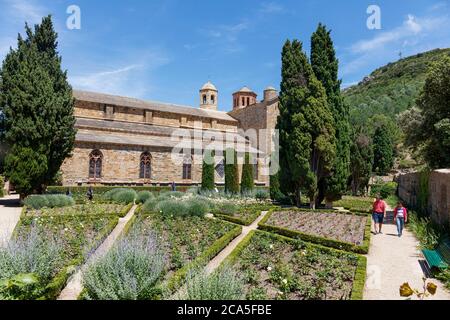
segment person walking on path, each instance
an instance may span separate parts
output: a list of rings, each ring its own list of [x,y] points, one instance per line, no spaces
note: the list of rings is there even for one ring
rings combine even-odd
[[[393,221],[395,222],[397,226],[398,236],[401,237],[405,223],[407,222],[407,219],[408,215],[407,210],[403,205],[401,201],[399,201],[394,209]]]
[[[382,227],[383,221],[386,216],[386,204],[381,198],[380,194],[376,194],[376,199],[373,204],[372,216],[374,223],[374,234],[378,234],[378,233],[382,234]],[[378,225],[378,231],[377,228],[377,223]]]

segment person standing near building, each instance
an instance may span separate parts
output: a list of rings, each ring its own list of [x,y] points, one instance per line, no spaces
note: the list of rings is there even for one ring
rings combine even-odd
[[[86,195],[87,195],[88,200],[91,201],[93,200],[93,191],[92,186],[89,186],[88,190]]]
[[[407,210],[403,205],[401,201],[400,200],[394,210],[393,220],[396,225],[397,225],[398,237],[401,237],[404,226],[407,221]]]
[[[381,198],[380,194],[376,194],[376,199],[373,204],[372,216],[374,223],[374,229],[375,229],[374,233],[377,234],[379,233],[382,234],[382,227],[383,221],[386,216],[386,203]],[[377,223],[378,225],[378,231],[377,228]]]

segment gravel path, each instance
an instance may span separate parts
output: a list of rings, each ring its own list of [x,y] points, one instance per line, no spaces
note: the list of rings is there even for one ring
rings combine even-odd
[[[124,229],[127,223],[134,215],[137,206],[135,204],[124,218],[120,218],[118,223],[114,229],[102,243],[88,260],[88,261],[85,265],[94,259],[102,256],[106,254],[120,235]],[[58,298],[58,300],[76,300],[82,291],[83,288],[82,283],[82,266],[75,274],[71,276],[65,288],[63,289]]]
[[[366,284],[364,292],[364,300],[393,300],[406,299],[399,296],[399,288],[404,282],[408,282],[413,289],[421,289],[423,286],[422,278],[424,274],[419,261],[424,260],[418,247],[419,243],[412,233],[405,229],[401,238],[397,237],[397,231],[396,227],[392,222],[392,212],[390,208],[389,209],[387,220],[382,228],[382,234],[374,235],[372,233],[369,252],[367,256],[367,275]],[[425,299],[429,300],[436,300],[441,299],[450,300],[450,293],[446,291],[441,282],[435,279],[430,280],[439,286],[436,295]]]
[[[9,195],[0,199],[0,245],[4,245],[2,244],[10,239],[13,231],[20,218],[22,208],[20,206],[19,195]]]

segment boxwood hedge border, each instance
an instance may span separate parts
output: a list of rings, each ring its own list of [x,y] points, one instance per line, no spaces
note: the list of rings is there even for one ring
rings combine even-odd
[[[351,214],[362,216],[366,216],[367,218],[366,224],[364,230],[363,243],[360,245],[327,238],[302,232],[280,227],[266,224],[266,223],[275,212],[284,211],[290,211],[295,210],[301,212],[308,212],[308,210],[299,209],[284,209],[278,210],[272,209],[258,224],[259,229],[278,234],[291,238],[304,240],[305,241],[341,250],[362,254],[367,254],[369,250],[371,230],[371,219],[364,213],[343,212],[339,214]],[[319,210],[322,212],[331,212],[338,213],[338,211],[333,211]],[[319,212],[319,211],[315,211],[309,210],[311,212]]]

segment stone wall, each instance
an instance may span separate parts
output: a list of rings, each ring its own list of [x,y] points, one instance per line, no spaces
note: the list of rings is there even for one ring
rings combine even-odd
[[[196,184],[201,182],[201,162],[194,157],[192,165],[192,179],[188,180],[184,180],[182,175],[183,161],[182,154],[172,159],[171,149],[165,148],[147,147],[143,147],[124,145],[113,145],[82,143],[77,143],[72,156],[66,159],[61,168],[63,175],[63,181],[64,185],[75,185],[81,183],[95,182],[89,178],[89,156],[92,151],[97,149],[103,154],[102,165],[102,171],[101,180],[94,181],[98,183],[109,184],[133,183],[138,184],[150,183],[154,184],[167,183],[174,181],[179,184]],[[151,180],[139,179],[140,167],[140,158],[143,152],[149,152],[151,156]]]
[[[427,210],[434,221],[440,224],[450,224],[450,169],[433,170],[430,174],[428,182],[428,197]],[[413,208],[417,207],[419,199],[420,189],[420,173],[416,172],[400,175],[397,179],[399,186],[399,197],[406,202],[407,205]]]

